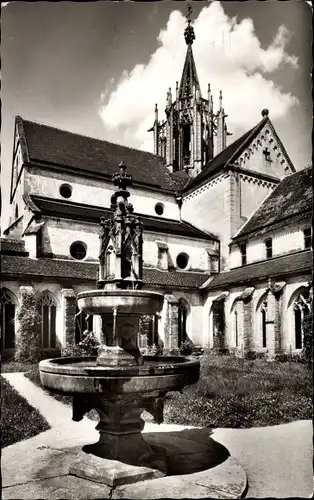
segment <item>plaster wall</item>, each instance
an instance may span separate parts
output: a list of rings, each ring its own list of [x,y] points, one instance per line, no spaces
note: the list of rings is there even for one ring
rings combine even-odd
[[[27,183],[30,194],[60,200],[66,200],[61,195],[59,191],[62,184],[69,184],[72,188],[72,194],[68,201],[71,202],[85,204],[99,207],[110,208],[110,199],[115,189],[111,180],[97,180],[86,177],[80,177],[66,172],[62,173],[35,168],[30,168],[27,173]],[[133,204],[135,212],[156,216],[155,207],[156,203],[162,203],[164,207],[163,217],[178,220],[180,219],[180,211],[174,195],[164,193],[153,190],[140,189],[137,187],[130,186],[129,190],[131,194],[131,203]]]
[[[265,239],[272,238],[273,257],[274,257],[297,251],[304,250],[304,229],[311,227],[311,221],[303,221],[299,223],[291,225],[287,228],[282,228],[270,231],[260,236],[249,238],[247,242],[247,264],[261,261],[266,259]],[[231,246],[230,261],[230,267],[232,268],[241,266],[241,254],[239,246],[235,243]]]
[[[290,173],[292,173],[290,161],[287,157],[281,144],[269,123],[266,123],[258,135],[243,152],[239,158],[238,162],[240,167],[266,175],[281,179]],[[269,154],[263,152],[267,150]]]
[[[240,184],[241,202],[240,213],[241,217],[248,218],[266,198],[272,191],[277,184],[273,184],[260,181],[252,177],[240,175]],[[240,225],[237,229],[239,229]]]
[[[210,259],[206,249],[210,248],[214,250],[216,243],[214,240],[209,240],[193,239],[175,235],[147,232],[144,229],[144,242],[143,246],[144,260],[144,264],[147,266],[158,267],[158,246],[156,242],[162,242],[168,245],[168,250],[167,254],[168,260],[168,268],[172,267],[179,269],[176,262],[177,256],[181,253],[186,253],[189,257],[189,261],[187,267],[183,270],[193,270],[210,271]]]
[[[43,237],[44,253],[71,258],[70,249],[71,244],[77,241],[81,241],[86,244],[87,253],[84,260],[90,260],[97,261],[99,253],[99,229],[96,225],[85,223],[70,221],[63,219],[47,219],[43,231]],[[168,245],[168,264],[169,268],[173,267],[179,269],[176,263],[176,259],[179,253],[183,252],[188,254],[190,258],[186,270],[193,270],[210,271],[210,258],[205,248],[214,248],[215,242],[211,241],[197,239],[195,240],[190,239],[188,240],[184,237],[173,235],[152,233],[147,231],[144,235],[144,242],[143,249],[145,266],[158,267],[158,246],[156,241],[162,241]]]
[[[221,264],[223,269],[228,258],[229,251],[226,245],[230,239],[230,220],[228,220],[228,216],[226,204],[229,190],[229,177],[225,175],[221,175],[183,198],[183,202],[181,210],[182,220],[186,221],[203,231],[212,234],[220,239],[221,243],[220,251],[221,253]]]
[[[43,247],[44,253],[52,254],[55,256],[63,256],[72,259],[70,252],[71,244],[78,241],[81,241],[86,244],[86,256],[84,260],[97,260],[99,252],[99,228],[92,224],[56,219],[48,219],[43,228]]]

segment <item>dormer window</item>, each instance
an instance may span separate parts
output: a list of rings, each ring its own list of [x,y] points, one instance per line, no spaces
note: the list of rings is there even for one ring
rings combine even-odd
[[[265,244],[266,256],[267,259],[272,258],[273,254],[272,238],[269,238],[265,240]]]
[[[312,230],[310,226],[309,228],[305,228],[303,231],[304,237],[304,249],[308,249],[312,247]]]
[[[241,265],[246,265],[247,263],[247,247],[246,243],[244,243],[240,245],[241,259]]]

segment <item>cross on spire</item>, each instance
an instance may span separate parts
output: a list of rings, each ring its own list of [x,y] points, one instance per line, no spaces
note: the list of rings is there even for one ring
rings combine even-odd
[[[188,13],[186,17],[189,25],[190,25],[191,21],[191,15],[193,11],[191,6],[192,5],[188,4]]]
[[[195,40],[195,35],[193,27],[191,25],[191,18],[192,8],[190,4],[188,4],[188,13],[186,17],[188,22],[188,26],[186,28],[184,32],[185,41],[187,45],[192,45],[194,40]]]

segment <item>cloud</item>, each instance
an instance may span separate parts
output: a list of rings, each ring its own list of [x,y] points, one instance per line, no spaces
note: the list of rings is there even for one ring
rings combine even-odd
[[[193,47],[193,51],[203,95],[206,98],[207,82],[211,83],[215,106],[218,100],[218,92],[222,88],[224,97],[224,107],[228,115],[228,127],[231,132],[244,131],[259,120],[261,109],[268,108],[272,119],[283,118],[293,105],[297,103],[297,99],[289,93],[284,93],[271,79],[271,73],[283,65],[289,65],[293,70],[298,67],[297,58],[288,54],[285,49],[290,35],[284,26],[280,26],[271,43],[266,49],[262,48],[251,19],[244,19],[240,22],[227,16],[219,2],[213,2],[208,6],[203,8],[194,23],[196,38]],[[181,76],[186,50],[183,35],[187,19],[178,11],[172,11],[166,26],[158,35],[158,46],[146,65],[138,64],[130,72],[124,71],[118,81],[109,83],[102,95],[99,113],[110,138],[130,146],[152,151],[152,134],[146,131],[152,126],[154,118],[154,103],[158,103],[161,119],[163,114],[168,87],[172,84],[172,95],[175,100],[175,83]]]

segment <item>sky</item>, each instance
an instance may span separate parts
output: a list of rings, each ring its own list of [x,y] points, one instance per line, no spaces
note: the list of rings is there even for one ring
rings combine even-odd
[[[176,81],[180,81],[186,50],[183,33],[186,25],[187,1],[125,2],[2,2],[1,15],[1,91],[2,107],[1,144],[2,228],[7,217],[12,156],[14,121],[16,115],[60,128],[141,149],[152,151],[152,133],[146,132],[153,124],[155,102],[162,118],[168,87],[174,92]],[[245,2],[192,1],[192,21],[196,37],[192,48],[203,95],[206,99],[207,86],[210,82],[214,98],[214,110],[218,105],[219,89],[223,91],[223,104],[227,115],[228,130],[233,133],[230,143],[261,120],[261,110],[266,108],[280,138],[297,170],[310,164],[312,155],[311,137],[312,125],[311,71],[312,15],[310,6],[304,0],[266,1],[249,0]]]

